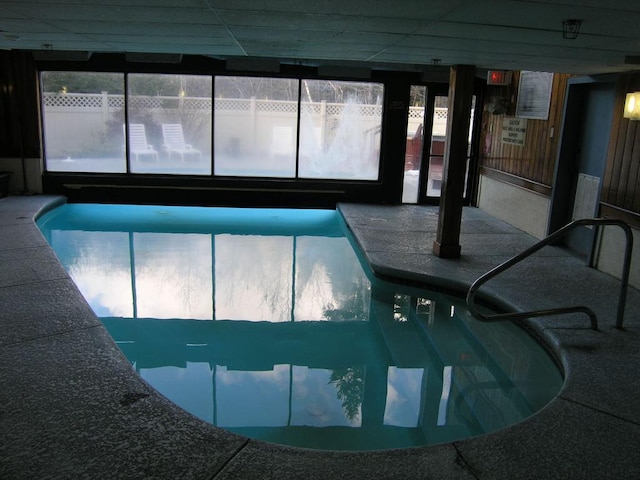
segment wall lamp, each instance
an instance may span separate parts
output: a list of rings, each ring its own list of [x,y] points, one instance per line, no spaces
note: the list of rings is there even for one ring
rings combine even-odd
[[[632,120],[640,120],[640,91],[636,91],[638,92],[627,93],[625,103],[623,117]]]

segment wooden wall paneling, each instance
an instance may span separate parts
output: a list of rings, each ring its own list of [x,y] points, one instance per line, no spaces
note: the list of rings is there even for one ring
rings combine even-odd
[[[627,136],[627,132],[630,127],[630,122],[628,121],[622,123],[620,127],[616,150],[615,149],[612,165],[612,170],[611,181],[609,185],[609,202],[613,205],[617,205],[617,199],[619,191],[619,187],[621,171],[622,159],[624,152],[624,147]]]
[[[605,202],[611,203],[616,194],[615,190],[613,186],[615,175],[615,158],[618,153],[618,145],[625,140],[621,129],[626,128],[628,120],[623,118],[624,100],[624,96],[628,87],[628,79],[619,78],[616,84],[614,96],[613,118],[607,154],[601,199]]]
[[[553,82],[548,120],[542,120],[528,119],[525,143],[524,147],[507,144],[501,142],[502,126],[505,115],[494,115],[485,111],[483,120],[487,126],[485,134],[492,133],[490,153],[482,151],[481,162],[482,166],[514,175],[524,179],[550,186],[552,184],[560,130],[560,125],[566,88],[569,75],[555,74]],[[520,75],[514,75],[513,92],[517,91],[517,83]],[[515,108],[513,104],[508,112],[507,116],[513,115]],[[498,90],[493,92],[496,96],[504,93]],[[554,135],[550,136],[550,128],[554,126]],[[488,93],[489,98],[492,92]]]
[[[623,118],[624,102],[627,93],[640,90],[640,73],[620,75],[616,84],[612,129],[608,151],[603,187],[602,201],[614,207],[627,210],[631,213],[640,213],[640,122]]]
[[[629,121],[622,118],[624,103],[622,99],[628,87],[628,78],[619,77],[616,86],[614,104],[614,125],[613,123],[610,139],[610,144],[606,164],[602,200],[615,205],[618,191],[618,184],[620,176],[620,171],[621,159],[624,149],[619,147],[625,143],[626,133],[629,126]],[[616,119],[618,122],[616,126]]]
[[[561,129],[562,116],[564,109],[564,100],[568,83],[569,76],[565,75],[554,75],[554,85],[550,107],[549,122],[545,133],[549,140],[546,145],[546,149],[544,155],[544,163],[541,163],[543,169],[539,174],[541,179],[541,183],[552,184],[559,139]]]
[[[613,205],[624,207],[624,200],[627,193],[626,189],[627,185],[626,181],[628,177],[632,159],[633,150],[637,129],[637,121],[630,121],[626,130],[626,135],[623,144],[623,150],[622,154],[619,158],[620,162],[619,169],[619,173],[617,177],[618,183],[617,194]]]
[[[543,127],[549,122],[537,120],[538,121],[534,121],[534,139],[535,143],[533,153],[532,151],[530,161],[526,163],[526,177],[538,181],[541,177],[539,172],[541,166],[544,170],[544,152],[548,143],[544,131],[547,130]]]
[[[635,122],[636,126],[635,138],[631,155],[631,161],[625,187],[625,195],[622,207],[629,210],[633,210],[634,200],[640,196],[640,189],[637,188],[638,177],[640,168],[640,132],[637,123],[639,122]]]
[[[521,165],[522,169],[521,172],[521,176],[535,180],[535,176],[532,171],[532,168],[535,164],[538,157],[538,151],[540,143],[539,134],[539,121],[533,120],[528,120],[528,130],[531,134],[531,143],[528,149],[523,150],[523,153],[527,156]]]

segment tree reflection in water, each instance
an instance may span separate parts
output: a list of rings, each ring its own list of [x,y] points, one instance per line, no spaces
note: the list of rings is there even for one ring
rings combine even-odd
[[[331,375],[330,383],[335,385],[338,397],[342,402],[342,406],[348,419],[352,421],[360,417],[362,404],[364,395],[364,378],[365,370],[363,366],[358,366],[334,370]]]

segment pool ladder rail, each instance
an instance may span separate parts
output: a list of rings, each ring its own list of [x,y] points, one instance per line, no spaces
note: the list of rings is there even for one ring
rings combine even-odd
[[[586,306],[573,306],[525,312],[502,313],[485,315],[479,312],[475,303],[475,297],[480,287],[485,283],[544,247],[555,242],[569,231],[581,226],[595,225],[598,229],[594,238],[594,243],[598,236],[599,228],[606,225],[613,225],[622,228],[626,237],[626,243],[617,312],[616,328],[622,329],[630,270],[631,257],[633,246],[633,237],[631,229],[628,224],[620,220],[612,219],[594,218],[592,219],[581,219],[573,221],[519,254],[506,261],[479,277],[470,287],[467,293],[466,302],[469,312],[476,318],[485,322],[489,322],[520,319],[574,313],[584,313],[589,317],[592,330],[598,330],[597,316],[592,309]],[[587,264],[592,267],[592,254],[588,259]]]

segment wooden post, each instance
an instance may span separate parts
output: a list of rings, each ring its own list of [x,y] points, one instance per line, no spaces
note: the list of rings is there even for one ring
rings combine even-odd
[[[474,82],[475,67],[468,65],[459,65],[451,67],[448,100],[447,135],[445,150],[437,234],[433,249],[434,253],[440,258],[459,258],[461,250],[459,241],[463,207],[467,152],[468,148],[470,119]]]

